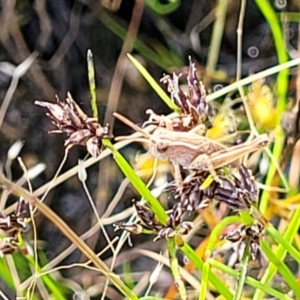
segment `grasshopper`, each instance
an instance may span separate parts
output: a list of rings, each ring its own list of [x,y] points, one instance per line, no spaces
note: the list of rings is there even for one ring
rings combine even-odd
[[[260,135],[251,141],[247,141],[241,144],[230,147],[228,147],[219,142],[210,139],[197,133],[197,127],[187,132],[177,132],[162,128],[158,128],[151,135],[120,114],[114,113],[115,117],[135,130],[143,134],[144,138],[138,138],[134,140],[138,142],[143,142],[149,145],[149,152],[155,157],[162,160],[168,159],[172,162],[174,166],[179,165],[185,169],[194,170],[201,170],[208,171],[211,173],[215,180],[218,180],[215,170],[226,166],[237,167],[239,166],[239,160],[247,154],[248,154],[264,147],[269,143],[269,138],[267,134]],[[116,140],[130,139],[130,137],[117,137]]]

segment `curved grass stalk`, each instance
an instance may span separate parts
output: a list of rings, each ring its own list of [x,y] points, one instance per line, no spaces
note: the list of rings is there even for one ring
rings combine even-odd
[[[78,247],[86,257],[92,261],[99,270],[101,272],[109,279],[122,294],[129,298],[134,300],[138,300],[138,298],[131,289],[130,289],[120,280],[118,276],[111,272],[111,271],[102,260],[100,260],[98,256],[74,233],[66,223],[47,206],[32,195],[28,191],[21,187],[6,179],[2,172],[0,172],[0,183],[3,187],[12,192],[15,196],[21,197],[27,202],[33,205],[48,219],[73,243]]]
[[[238,89],[238,87],[247,85],[262,78],[264,78],[272,75],[300,64],[300,58],[297,58],[284,63],[283,63],[267,69],[258,73],[254,74],[243,79],[233,83],[215,92],[208,95],[207,96],[207,100],[208,102],[214,100],[234,91]]]
[[[221,220],[212,231],[207,246],[206,250],[204,255],[205,259],[209,259],[211,256],[212,250],[216,243],[222,231],[225,227],[234,223],[239,223],[242,221],[241,217],[237,216],[229,216],[231,217],[227,217]]]
[[[232,300],[233,296],[232,294],[225,285],[222,280],[217,277],[211,270],[209,270],[208,279],[209,281],[224,298],[228,300]],[[193,262],[197,269],[201,272],[202,272],[204,262],[190,246],[186,243],[184,243],[181,248],[180,248],[189,259],[189,260]]]
[[[275,47],[277,52],[278,60],[279,64],[282,64],[288,61],[288,56],[284,37],[279,18],[269,1],[265,0],[255,0],[256,4],[266,19],[270,27],[273,36]],[[278,95],[277,110],[282,113],[286,107],[286,97],[288,85],[288,72],[285,68],[279,72],[278,77],[278,82],[277,89]]]
[[[179,0],[170,0],[163,4],[158,0],[145,0],[146,5],[148,6],[154,11],[158,14],[165,15],[165,14],[169,14],[174,11],[179,7],[181,1]]]

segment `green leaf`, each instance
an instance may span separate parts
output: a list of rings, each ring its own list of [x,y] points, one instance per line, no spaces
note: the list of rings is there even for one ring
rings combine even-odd
[[[150,85],[159,96],[166,104],[166,105],[170,107],[173,111],[180,112],[180,111],[179,107],[175,104],[165,92],[156,81],[142,65],[132,55],[128,54],[127,55],[129,59]]]
[[[228,300],[232,300],[233,299],[233,295],[232,294],[225,285],[222,280],[218,278],[216,274],[209,270],[209,281],[224,298]],[[181,249],[184,253],[200,272],[202,272],[204,263],[203,261],[191,247],[186,243],[184,243],[184,244],[181,248]]]
[[[119,152],[113,146],[108,140],[103,140],[103,145],[111,150],[114,158],[120,168],[124,174],[135,188],[140,195],[145,199],[151,208],[151,209],[155,214],[160,223],[166,224],[167,215],[165,211],[159,201],[154,197],[146,186],[144,182],[140,179],[132,168],[129,164]]]
[[[169,14],[176,10],[179,6],[180,4],[180,0],[167,0],[164,4],[159,0],[145,0],[146,5],[149,7],[158,14],[162,15]]]

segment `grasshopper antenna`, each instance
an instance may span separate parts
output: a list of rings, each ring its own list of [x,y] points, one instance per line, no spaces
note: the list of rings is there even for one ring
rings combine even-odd
[[[121,115],[120,114],[115,112],[114,114],[113,112],[113,116],[131,128],[136,131],[141,133],[145,138],[149,140],[151,136],[150,134],[141,128],[125,117]],[[121,137],[116,137],[115,140],[117,141],[119,140],[132,139],[134,138],[130,137],[120,136]],[[144,139],[140,139],[144,141],[146,140]]]

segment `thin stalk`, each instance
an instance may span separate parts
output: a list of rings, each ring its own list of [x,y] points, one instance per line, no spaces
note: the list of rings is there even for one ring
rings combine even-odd
[[[270,294],[271,295],[276,299],[285,300],[293,300],[293,299],[285,294],[283,294],[272,288],[268,285],[265,285],[251,277],[247,276],[246,275],[245,282],[245,283],[257,289],[262,290],[266,293]],[[220,262],[213,259],[210,262],[211,266],[212,266],[229,275],[235,278],[239,278],[239,272],[225,265]]]
[[[207,96],[207,101],[209,102],[225,95],[234,91],[238,89],[238,87],[243,86],[250,84],[255,81],[265,77],[270,76],[279,72],[281,72],[289,68],[291,68],[299,65],[300,63],[300,58],[297,58],[284,63],[283,63],[267,69],[258,73],[252,75],[233,83],[215,92],[208,95]]]
[[[51,279],[52,278],[48,275],[42,275],[42,280],[44,284],[52,293],[55,297],[55,299],[61,300],[65,300],[66,299],[61,292],[55,283],[55,281]],[[43,273],[43,271],[41,267],[37,266],[36,262],[34,258],[30,256],[27,256],[27,259],[31,266],[32,266],[36,269],[35,272],[35,273],[39,275],[39,274]]]
[[[246,0],[241,0],[240,10],[238,26],[237,31],[237,64],[236,77],[236,81],[240,80],[241,79],[242,69],[242,41],[243,29],[243,25],[244,21],[246,4]]]
[[[209,259],[211,256],[211,254],[212,250],[216,243],[222,231],[225,227],[234,223],[241,223],[242,219],[238,216],[231,216],[223,219],[218,223],[211,233],[207,247],[204,255],[205,259]]]
[[[91,100],[90,101],[91,106],[93,115],[94,118],[98,119],[98,112],[96,96],[96,90],[95,73],[94,66],[92,50],[88,49],[87,54],[87,62],[88,74],[89,88]]]
[[[233,295],[232,294],[225,285],[222,280],[217,277],[217,275],[210,270],[209,273],[209,281],[223,297],[227,300],[231,300],[233,299]],[[184,243],[181,247],[181,249],[184,253],[200,272],[202,272],[204,263],[203,261],[191,247],[186,243]]]
[[[242,295],[244,288],[248,266],[249,260],[250,258],[249,241],[246,244],[246,245],[241,263],[239,281],[238,279],[238,284],[235,295],[233,300],[237,300],[242,299]]]
[[[62,232],[79,250],[81,250],[84,255],[93,262],[100,272],[102,272],[115,286],[121,292],[127,297],[131,299],[137,300],[138,298],[133,291],[128,288],[119,278],[118,276],[111,272],[111,271],[101,259],[82,241],[78,235],[76,235],[64,221],[47,206],[43,203],[39,201],[39,199],[30,194],[28,191],[21,187],[6,179],[2,172],[0,172],[0,185],[2,186],[15,195],[23,198],[26,202],[30,203],[34,206]]]
[[[227,0],[219,0],[217,5],[216,12],[216,19],[213,26],[212,34],[212,38],[210,44],[208,53],[208,57],[206,69],[206,74],[208,75],[209,79],[213,74],[215,70],[217,63],[219,55],[221,43],[222,40],[225,23],[226,14],[227,10]]]
[[[268,0],[255,0],[256,4],[266,19],[270,27],[273,37],[278,59],[279,64],[282,64],[288,61],[288,57],[287,52],[285,41],[282,29],[280,25],[280,21],[276,13]],[[288,75],[289,73],[287,69],[284,69],[279,72],[277,79],[277,97],[278,95],[276,110],[280,117],[286,109],[287,98],[288,84]],[[276,133],[275,140],[273,150],[273,155],[278,162],[283,148],[284,134],[282,129]],[[260,211],[264,214],[267,208],[270,197],[270,191],[264,190],[261,197],[260,204]],[[275,164],[270,164],[265,184],[271,186],[273,178],[276,173],[276,168]]]
[[[187,295],[185,287],[180,275],[178,261],[176,255],[176,248],[175,239],[173,238],[169,239],[168,240],[168,250],[169,254],[170,266],[173,276],[174,279],[179,292],[180,296],[182,300],[188,300]]]
[[[204,262],[203,267],[201,281],[200,290],[198,299],[201,300],[205,300],[206,298],[207,293],[207,289],[209,281],[210,264],[209,261],[205,261],[207,262]]]
[[[41,202],[43,202],[51,189],[53,186],[57,178],[65,163],[68,156],[69,150],[67,147],[65,150],[64,156],[61,163],[60,164],[53,178],[50,182],[50,183],[47,188],[47,189],[43,195],[41,199]]]

